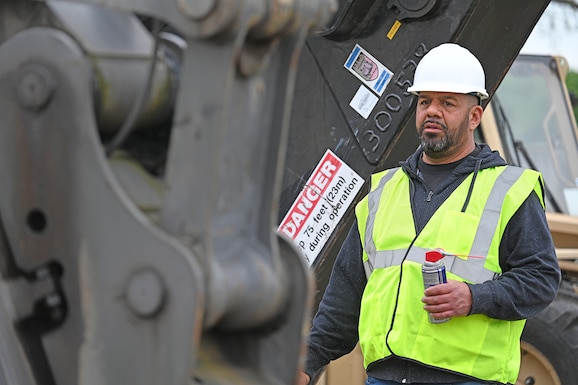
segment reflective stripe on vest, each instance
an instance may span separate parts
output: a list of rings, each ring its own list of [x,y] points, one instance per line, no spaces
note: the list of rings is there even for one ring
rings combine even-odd
[[[444,256],[444,263],[447,271],[455,274],[473,283],[481,283],[495,278],[496,273],[484,267],[485,262],[492,240],[500,219],[500,210],[509,189],[512,185],[523,173],[523,169],[516,167],[506,167],[496,180],[485,205],[477,230],[471,250],[471,255],[480,257],[464,259],[451,255]],[[403,172],[400,168],[393,169],[381,178],[376,189],[368,194],[368,208],[369,212],[365,229],[364,248],[368,258],[364,263],[365,272],[368,279],[374,268],[382,268],[399,265],[404,261],[422,262],[425,252],[431,250],[413,247],[408,251],[407,249],[377,251],[373,238],[374,224],[383,190],[387,182],[398,172]]]

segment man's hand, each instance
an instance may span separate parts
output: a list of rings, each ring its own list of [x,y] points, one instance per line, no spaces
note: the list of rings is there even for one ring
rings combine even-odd
[[[468,315],[471,309],[472,301],[471,293],[467,284],[461,281],[449,280],[447,283],[435,285],[425,290],[422,300],[424,304],[424,309],[430,313],[433,318],[450,318],[458,316],[464,316]]]
[[[298,375],[296,385],[308,385],[310,381],[310,377],[305,372],[301,371]]]

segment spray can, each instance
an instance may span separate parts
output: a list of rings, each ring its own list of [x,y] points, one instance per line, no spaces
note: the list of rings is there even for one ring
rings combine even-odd
[[[440,261],[444,255],[440,250],[436,250],[426,252],[426,256],[424,264],[422,266],[422,274],[425,289],[435,285],[447,282],[445,265]],[[435,319],[428,312],[429,322],[432,323],[441,323],[449,321],[451,318],[439,319]]]

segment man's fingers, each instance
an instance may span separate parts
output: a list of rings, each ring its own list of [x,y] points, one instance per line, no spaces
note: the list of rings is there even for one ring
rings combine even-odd
[[[448,281],[448,283],[436,285],[425,290],[422,300],[425,310],[437,316],[437,318],[443,318],[451,316],[467,315],[471,308],[471,293],[467,284],[459,281]]]

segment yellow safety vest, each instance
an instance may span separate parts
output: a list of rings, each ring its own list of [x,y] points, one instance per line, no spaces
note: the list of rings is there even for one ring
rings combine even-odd
[[[499,263],[499,245],[505,228],[511,218],[532,191],[536,191],[544,205],[540,173],[511,166],[481,169],[477,174],[466,210],[462,209],[472,183],[472,175],[468,176],[439,208],[417,237],[413,220],[410,198],[409,179],[400,168],[387,170],[372,176],[372,191],[355,207],[363,250],[363,259],[368,281],[362,298],[359,327],[360,343],[366,368],[370,363],[393,355],[486,381],[497,381],[503,383],[516,383],[520,364],[520,338],[525,321],[509,321],[494,319],[481,314],[453,318],[446,323],[431,324],[421,301],[424,290],[421,269],[426,251],[440,248],[456,256],[442,258],[448,278],[475,284],[494,279],[502,273]],[[477,256],[469,258],[459,256]]]

